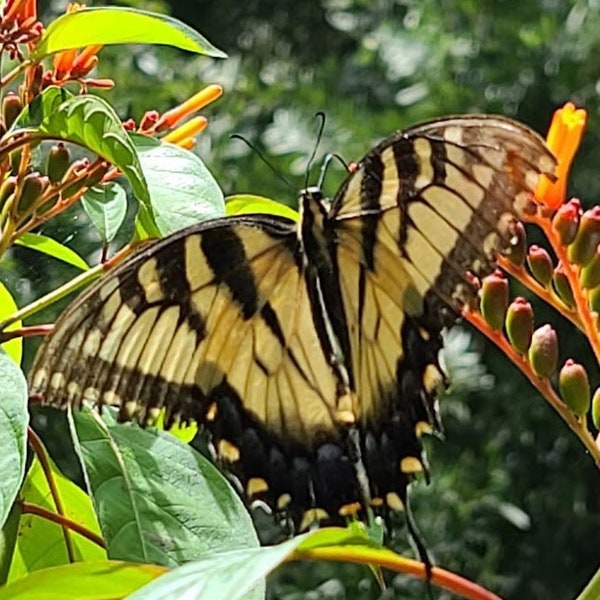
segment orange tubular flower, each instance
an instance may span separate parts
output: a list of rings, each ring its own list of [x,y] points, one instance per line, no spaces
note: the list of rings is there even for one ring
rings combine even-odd
[[[543,177],[538,186],[535,196],[537,201],[552,211],[558,209],[564,202],[566,198],[567,178],[572,161],[581,141],[582,135],[586,124],[587,114],[584,109],[576,109],[573,103],[567,102],[563,107],[555,111],[547,136],[547,145],[556,157],[558,162],[556,175],[557,179],[554,183]]]
[[[188,147],[189,142],[187,140],[192,139],[206,128],[208,121],[204,116],[198,116],[191,119],[183,125],[172,131],[163,138],[164,141],[177,145],[183,145],[183,147]]]
[[[221,96],[223,92],[223,88],[218,85],[214,84],[208,86],[178,106],[164,113],[156,123],[155,130],[160,131],[173,127],[183,119],[188,116],[201,109]]]

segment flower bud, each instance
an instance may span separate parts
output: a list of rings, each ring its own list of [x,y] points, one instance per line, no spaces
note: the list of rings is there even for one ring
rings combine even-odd
[[[75,178],[75,180],[64,188],[61,192],[61,196],[63,199],[71,197],[83,188],[86,184],[86,177],[76,179],[80,176],[88,169],[90,164],[88,158],[84,158],[73,162],[68,169],[62,180],[63,183]]]
[[[4,180],[0,186],[0,208],[2,208],[6,202],[15,191],[16,187],[17,178],[14,176],[9,176]]]
[[[555,291],[564,304],[572,308],[575,305],[575,301],[571,287],[567,277],[564,271],[564,268],[560,262],[553,273],[553,286]]]
[[[591,404],[591,409],[592,421],[595,428],[600,430],[600,387],[595,392],[592,399]]]
[[[572,359],[568,359],[560,371],[558,380],[561,398],[574,414],[580,417],[586,414],[590,407],[590,387],[587,373],[583,366],[574,362]]]
[[[573,242],[568,249],[569,262],[583,266],[587,265],[592,259],[600,242],[600,206],[596,206],[584,212],[582,216],[577,234]]]
[[[567,246],[573,242],[576,236],[579,226],[581,210],[581,205],[579,199],[573,198],[566,203],[561,205],[556,212],[552,221],[552,225],[557,233],[562,245]]]
[[[584,267],[580,270],[579,280],[582,287],[586,289],[592,289],[600,285],[600,246],[598,246],[592,260]]]
[[[136,131],[136,127],[137,127],[135,120],[131,118],[130,118],[123,122],[123,128],[127,131]]]
[[[69,167],[71,157],[70,156],[70,152],[63,142],[59,142],[51,148],[48,154],[47,165],[47,175],[52,183],[57,183],[61,181],[65,175]]]
[[[525,261],[527,250],[527,244],[525,228],[521,221],[515,221],[511,226],[511,234],[512,234],[509,247],[505,254],[506,258],[515,265],[521,267]]]
[[[542,378],[548,378],[555,372],[558,359],[558,341],[556,332],[548,323],[534,331],[529,352],[529,362],[535,374]]]
[[[534,323],[533,311],[531,305],[523,297],[518,297],[512,302],[508,308],[505,324],[508,338],[512,346],[521,354],[525,354],[530,346],[532,338]]]
[[[105,175],[109,170],[111,166],[108,162],[104,162],[94,167],[91,173],[85,181],[85,185],[90,188],[100,183]]]
[[[148,110],[143,116],[140,123],[140,131],[146,131],[151,130],[156,124],[160,116],[157,110]]]
[[[501,330],[504,323],[506,311],[508,306],[509,294],[508,282],[500,270],[496,271],[483,279],[481,293],[481,311],[484,318],[489,325],[495,330]]]
[[[554,267],[549,253],[543,248],[533,244],[529,249],[527,259],[527,263],[531,272],[535,279],[545,287],[548,287],[552,279]]]
[[[12,173],[19,173],[22,154],[22,149],[18,149],[13,151],[9,155],[10,169]]]
[[[37,172],[33,172],[28,174],[24,177],[21,189],[21,193],[19,198],[17,207],[19,213],[25,213],[41,196],[49,184],[49,180],[46,176],[42,176]]]
[[[588,304],[591,311],[600,314],[600,287],[592,288],[588,293]]]
[[[2,100],[2,115],[6,129],[9,129],[15,121],[23,109],[23,105],[21,99],[13,92],[8,92]]]

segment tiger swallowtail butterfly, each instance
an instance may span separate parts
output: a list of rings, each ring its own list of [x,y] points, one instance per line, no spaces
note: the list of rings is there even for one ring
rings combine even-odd
[[[394,134],[364,156],[329,203],[316,188],[301,193],[299,222],[261,213],[202,222],[146,246],[91,286],[66,309],[41,347],[31,371],[31,393],[50,405],[78,407],[85,401],[120,407],[120,418],[146,424],[164,407],[167,423],[194,420],[209,430],[216,450],[238,474],[249,497],[260,497],[304,526],[311,518],[327,516],[334,521],[360,510],[366,503],[385,513],[403,506],[411,477],[424,469],[420,435],[439,428],[434,403],[437,386],[444,376],[438,362],[442,330],[477,293],[467,272],[480,276],[492,270],[495,253],[510,247],[511,225],[529,206],[541,173],[552,178],[556,161],[536,132],[506,118],[475,115],[438,119]]]

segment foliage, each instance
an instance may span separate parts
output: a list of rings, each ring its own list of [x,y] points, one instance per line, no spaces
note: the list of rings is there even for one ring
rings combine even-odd
[[[145,40],[216,56],[222,53],[191,29],[156,15],[108,10],[72,12],[56,19],[44,33],[31,1],[4,2],[2,27],[12,36],[3,49],[13,60],[3,73],[3,127],[0,142],[0,255],[2,259],[0,311],[5,352],[0,357],[4,461],[2,491],[4,520],[1,569],[10,585],[0,589],[0,597],[32,598],[41,590],[60,589],[61,597],[124,597],[178,564],[197,558],[133,597],[174,597],[196,585],[216,585],[218,589],[262,596],[262,579],[276,566],[289,559],[339,560],[384,566],[424,577],[423,566],[371,544],[362,532],[327,530],[262,551],[246,510],[228,484],[200,454],[159,431],[136,430],[86,414],[75,415],[71,424],[89,496],[61,475],[28,425],[19,336],[43,333],[47,328],[31,324],[45,309],[122,258],[130,248],[89,270],[91,245],[100,246],[102,260],[116,244],[167,233],[193,222],[225,213],[222,191],[200,159],[188,150],[207,120],[191,115],[216,97],[213,85],[188,104],[174,77],[217,80],[234,88],[211,120],[212,137],[198,140],[224,189],[281,196],[270,175],[249,167],[257,160],[240,142],[227,140],[224,132],[237,131],[257,141],[281,170],[303,176],[315,136],[314,111],[328,107],[327,151],[343,146],[353,156],[402,122],[411,122],[441,113],[485,109],[519,116],[541,127],[554,105],[568,96],[595,108],[594,37],[582,35],[600,20],[597,7],[546,3],[519,3],[516,15],[499,3],[456,0],[451,7],[432,0],[416,4],[341,2],[295,4],[300,18],[292,24],[284,7],[265,3],[241,4],[204,6],[202,29],[218,32],[234,56],[221,67],[170,54],[170,66],[153,78],[146,69],[161,54],[153,47],[138,48],[104,67],[127,86],[105,95],[113,80],[94,76],[101,44],[129,43],[128,32],[144,20]],[[499,386],[473,385],[447,401],[447,429],[458,445],[431,444],[432,487],[415,489],[417,518],[439,563],[516,597],[573,594],[589,576],[597,556],[575,546],[575,539],[590,541],[588,506],[598,480],[591,464],[560,430],[547,428],[546,412],[536,397],[516,443],[506,415],[517,410],[506,403],[527,396],[505,365],[494,364]],[[546,377],[540,381],[525,358],[475,310],[466,316],[524,371],[598,460],[586,417],[570,412]],[[11,295],[27,260],[23,250],[50,255],[81,274],[60,288],[69,273],[52,268],[46,276],[47,296],[38,288]],[[588,309],[589,292],[579,284],[580,267],[575,264],[566,279],[578,302],[570,306],[552,283],[541,296],[577,323]],[[80,202],[97,233],[82,232],[82,257],[56,240],[73,235],[74,205]],[[542,292],[532,270],[506,262],[502,266],[535,293]],[[275,581],[272,593],[286,589],[285,577],[298,579],[292,589],[306,588],[310,570],[302,565]],[[228,209],[278,211],[265,198],[238,197]],[[423,596],[423,586],[400,576],[388,581],[399,594]],[[574,184],[594,196],[596,184],[584,159]],[[564,491],[574,507],[566,524],[552,536]],[[548,552],[542,577],[535,572],[536,557],[551,547],[572,558],[570,564]],[[358,577],[367,597],[376,597],[378,584],[363,571]],[[199,487],[182,499],[180,484],[192,471]],[[493,597],[463,581],[461,590],[465,597]],[[438,568],[432,581],[452,590],[449,574]],[[506,530],[504,543],[485,535],[483,526]],[[551,498],[540,473],[556,477]],[[26,466],[24,450],[27,439],[36,459]],[[334,565],[331,574],[345,580],[346,566]],[[196,3],[172,3],[181,16]],[[393,24],[401,21],[405,36],[395,36]],[[147,111],[148,96],[163,114]],[[559,257],[567,246],[552,244]],[[335,111],[328,100],[336,89]],[[561,85],[550,85],[560,71]],[[550,221],[544,230],[554,240]],[[592,329],[585,332],[596,348]],[[174,99],[182,105],[166,111]]]

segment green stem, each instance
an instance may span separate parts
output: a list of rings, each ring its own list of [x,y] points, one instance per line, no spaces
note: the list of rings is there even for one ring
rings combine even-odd
[[[103,273],[106,268],[106,264],[101,264],[86,271],[55,290],[54,290],[41,298],[22,308],[0,323],[0,332],[13,323],[31,316],[50,305],[97,278]]]
[[[41,440],[30,426],[28,429],[28,441],[30,446],[35,453],[38,459],[42,469],[58,514],[63,518],[65,514],[64,507],[53,474],[48,455]],[[63,523],[62,528],[66,551],[70,563],[75,562],[75,554],[72,540],[70,536],[69,530]],[[25,502],[21,505],[25,509]]]
[[[581,593],[575,600],[597,600],[600,596],[600,569],[597,571]]]

